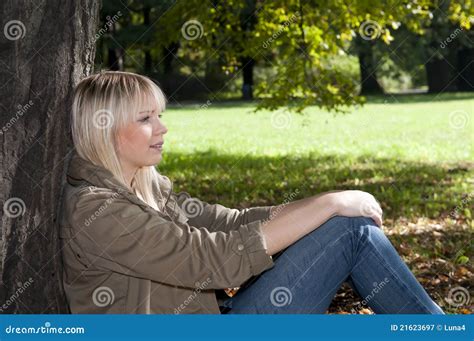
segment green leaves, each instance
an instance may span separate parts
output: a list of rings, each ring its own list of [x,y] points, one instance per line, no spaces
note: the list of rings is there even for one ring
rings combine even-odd
[[[124,29],[116,33],[118,41],[125,46],[130,42],[138,48],[149,48],[155,59],[162,59],[170,44],[179,44],[179,67],[188,69],[198,65],[200,69],[206,68],[209,62],[217,63],[222,71],[234,78],[241,77],[243,60],[253,59],[259,68],[271,68],[272,72],[263,72],[254,92],[261,99],[256,110],[266,109],[275,110],[283,106],[298,113],[311,104],[328,110],[341,111],[345,107],[364,103],[358,95],[359,74],[343,72],[328,61],[344,54],[349,54],[349,49],[356,37],[381,45],[393,44],[405,37],[394,33],[401,27],[413,33],[433,35],[433,30],[426,32],[425,28],[443,19],[438,13],[445,13],[445,17],[467,31],[472,25],[474,7],[471,0],[446,1],[436,0],[413,0],[409,1],[389,0],[378,1],[368,0],[349,2],[341,0],[315,1],[287,0],[259,1],[255,0],[207,1],[190,0],[186,1],[148,1],[143,4],[139,1],[131,1],[127,4],[132,10],[120,23]],[[142,25],[143,6],[150,7],[150,25]],[[112,1],[105,1],[105,6],[113,8]],[[191,62],[183,67],[183,59]],[[441,34],[444,39],[449,32]]]

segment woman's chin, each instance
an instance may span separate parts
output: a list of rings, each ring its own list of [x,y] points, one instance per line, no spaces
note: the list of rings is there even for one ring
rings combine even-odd
[[[156,165],[161,162],[162,158],[162,157],[161,153],[155,155],[154,156],[149,158],[149,166]]]

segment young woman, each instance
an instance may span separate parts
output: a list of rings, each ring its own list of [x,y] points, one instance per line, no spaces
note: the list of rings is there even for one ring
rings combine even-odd
[[[159,88],[147,77],[125,72],[102,72],[83,79],[75,91],[72,113],[72,132],[75,149],[68,171],[64,209],[60,234],[63,244],[64,275],[63,282],[72,313],[165,313],[174,314],[209,313],[325,313],[333,297],[344,281],[348,281],[376,313],[410,313],[443,314],[416,279],[381,230],[382,210],[373,196],[362,191],[333,191],[278,206],[256,207],[238,210],[204,202],[184,192],[176,194],[169,179],[155,170],[166,148],[165,137],[167,130],[161,119],[166,100]],[[242,287],[232,296],[230,288]]]

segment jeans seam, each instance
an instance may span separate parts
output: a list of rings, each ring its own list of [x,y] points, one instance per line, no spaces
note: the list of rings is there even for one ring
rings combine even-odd
[[[417,302],[422,306],[428,311],[430,311],[429,307],[426,306],[418,297],[404,282],[398,275],[396,271],[394,271],[390,265],[386,262],[384,258],[377,249],[376,247],[373,247],[373,250],[369,251],[372,252],[378,258],[380,262],[384,267],[398,282],[400,286],[410,292]],[[364,245],[368,242],[366,241],[365,240]],[[415,277],[416,280],[416,278],[413,273],[414,278]],[[375,252],[372,251],[374,250]]]

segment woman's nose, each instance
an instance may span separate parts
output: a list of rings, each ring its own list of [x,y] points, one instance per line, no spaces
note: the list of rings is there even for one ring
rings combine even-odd
[[[163,130],[162,133],[163,135],[167,133],[168,131],[167,127],[163,124],[162,125]]]
[[[163,123],[158,119],[156,124],[154,128],[155,128],[154,130],[155,134],[166,134],[168,130],[164,123]]]

